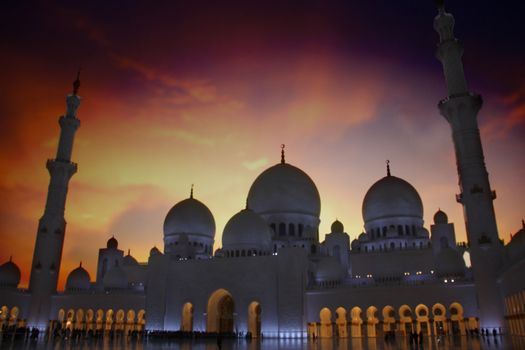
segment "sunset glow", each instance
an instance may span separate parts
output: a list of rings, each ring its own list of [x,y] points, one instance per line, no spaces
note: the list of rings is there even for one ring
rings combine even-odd
[[[458,242],[466,239],[461,205],[455,201],[458,180],[449,125],[439,113],[436,103],[446,95],[440,64],[433,55],[438,36],[431,27],[435,11],[432,1],[375,5],[359,2],[322,7],[269,1],[262,5],[183,6],[175,2],[156,6],[140,2],[124,7],[97,1],[84,6],[38,1],[36,5],[6,4],[2,16],[0,107],[1,125],[0,200],[0,264],[12,257],[22,271],[22,286],[27,286],[38,220],[43,213],[49,178],[44,162],[55,155],[60,130],[57,121],[65,110],[65,96],[69,93],[78,67],[82,67],[80,94],[83,100],[77,115],[81,122],[75,141],[72,160],[78,163],[78,173],[71,179],[66,210],[67,227],[59,284],[61,289],[68,273],[82,261],[94,280],[98,250],[113,235],[119,240],[119,248],[128,251],[140,261],[146,261],[153,245],[162,250],[162,224],[167,211],[177,202],[188,197],[191,184],[195,184],[195,197],[210,207],[216,221],[215,249],[220,248],[222,231],[229,218],[244,207],[250,185],[263,170],[280,161],[280,144],[286,144],[286,161],[304,170],[315,181],[321,196],[321,241],[337,217],[353,240],[362,232],[361,202],[368,188],[386,174],[385,161],[389,158],[393,174],[410,182],[420,193],[424,206],[425,227],[430,227],[434,213],[441,208],[455,225]],[[524,35],[519,18],[507,17],[476,1],[451,2],[450,7],[462,24],[455,32],[465,44],[465,69],[471,90],[483,94],[484,102],[479,121],[492,188],[498,192],[495,205],[500,237],[506,240],[522,226],[525,191],[525,104]],[[491,19],[491,35],[478,35],[489,13],[497,18]]]

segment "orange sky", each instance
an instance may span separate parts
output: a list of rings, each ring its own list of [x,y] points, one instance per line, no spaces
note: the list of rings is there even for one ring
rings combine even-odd
[[[60,278],[61,288],[68,273],[82,261],[94,279],[98,249],[113,235],[119,240],[119,248],[129,250],[140,261],[146,261],[151,247],[162,247],[162,226],[165,215],[174,204],[188,196],[191,184],[195,184],[195,197],[205,203],[214,214],[217,226],[215,249],[221,246],[222,229],[229,218],[243,208],[250,185],[262,170],[280,161],[280,144],[286,143],[286,161],[307,172],[317,185],[321,196],[321,240],[335,218],[343,222],[352,240],[362,231],[361,202],[368,188],[385,174],[385,160],[390,159],[393,174],[410,182],[420,192],[425,208],[425,226],[429,228],[434,212],[440,207],[456,225],[458,240],[465,240],[462,207],[454,201],[458,190],[453,149],[449,127],[435,106],[445,93],[439,65],[430,52],[413,50],[424,66],[389,56],[365,52],[343,52],[326,44],[307,42],[296,52],[278,54],[246,44],[244,53],[226,51],[223,56],[202,57],[190,64],[171,53],[159,58],[119,48],[103,27],[78,20],[73,27],[89,43],[105,53],[104,65],[98,56],[86,61],[79,93],[83,99],[78,114],[81,124],[76,137],[72,160],[79,164],[79,172],[71,179],[66,211],[67,227]],[[25,50],[9,50],[1,60],[3,81],[1,88],[2,120],[0,170],[0,233],[4,248],[0,252],[0,263],[11,256],[22,269],[22,284],[27,285],[38,219],[43,212],[48,181],[45,160],[55,155],[59,131],[57,119],[65,110],[64,100],[76,72],[71,61],[63,66],[49,59],[37,60]],[[510,233],[519,230],[524,215],[525,169],[523,163],[525,111],[525,87],[522,83],[510,84],[508,89],[483,91],[486,81],[473,78],[479,84],[473,88],[485,96],[485,103],[479,118],[487,165],[492,186],[499,194],[495,204],[500,236],[508,241]],[[472,57],[466,57],[466,72],[481,73]],[[201,46],[188,51],[196,58]],[[429,17],[427,29],[435,42]]]

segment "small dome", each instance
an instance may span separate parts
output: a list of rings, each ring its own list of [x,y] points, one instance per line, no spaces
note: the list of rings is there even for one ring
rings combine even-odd
[[[443,276],[452,276],[463,275],[465,270],[465,264],[464,260],[459,252],[449,247],[445,247],[435,256],[436,262],[436,270],[438,275]]]
[[[132,256],[131,257],[129,250],[128,253],[123,259],[123,266],[138,266],[139,264],[137,260]]]
[[[117,249],[118,247],[118,241],[112,236],[107,242],[107,249]]]
[[[378,219],[401,217],[410,217],[422,219],[423,215],[423,207],[421,199],[418,193],[414,187],[406,181],[394,176],[386,176],[378,181],[370,187],[364,198],[362,208],[362,213],[365,223]]]
[[[434,217],[434,222],[436,225],[439,224],[447,224],[448,222],[448,217],[446,213],[439,209],[435,214]]]
[[[68,276],[66,282],[66,290],[85,290],[89,289],[91,285],[90,276],[88,272],[83,268],[80,263],[80,266],[71,271]]]
[[[164,223],[164,237],[176,235],[184,233],[187,234],[205,236],[213,239],[215,235],[215,221],[213,215],[206,205],[192,197],[191,197],[176,204],[171,208],[166,216]]]
[[[320,215],[320,198],[319,193],[312,179],[304,172],[300,169],[287,163],[280,163],[267,169],[258,176],[250,188],[248,196],[248,204],[251,209],[259,214],[290,213],[305,214],[317,217]]]
[[[0,266],[0,286],[17,287],[20,282],[21,274],[20,270],[16,264],[10,259],[9,261],[1,265]]]
[[[336,220],[332,223],[331,228],[331,233],[343,233],[344,231],[344,225],[338,220]]]
[[[105,289],[128,289],[128,280],[126,274],[124,270],[118,266],[114,266],[107,272],[103,279],[103,285]]]
[[[232,217],[225,226],[222,237],[222,244],[224,250],[239,248],[254,249],[268,251],[271,246],[272,238],[270,230],[265,220],[255,212],[249,209],[244,209]]]
[[[339,281],[343,276],[343,269],[341,265],[337,259],[332,257],[323,257],[318,261],[315,271],[315,277],[316,281],[320,282],[325,281]]]
[[[358,240],[361,242],[370,240],[369,239],[369,235],[364,232],[362,232],[358,237]]]
[[[429,238],[430,235],[428,230],[426,228],[422,227],[418,229],[417,234],[418,237]]]
[[[159,249],[155,246],[152,249],[151,247],[150,253],[150,257],[156,255],[160,255],[162,254]]]

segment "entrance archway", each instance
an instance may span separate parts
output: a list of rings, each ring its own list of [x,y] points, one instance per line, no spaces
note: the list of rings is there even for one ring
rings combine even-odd
[[[333,336],[332,319],[332,315],[331,311],[327,308],[326,307],[320,310],[320,324],[321,322],[320,337],[323,338],[330,338]]]
[[[182,321],[181,330],[185,332],[192,332],[193,330],[193,305],[188,302],[183,305],[182,312]]]
[[[429,324],[429,311],[427,306],[423,304],[420,304],[416,306],[415,311],[417,323],[417,333],[421,333],[428,336],[431,334]]]
[[[377,325],[379,322],[377,315],[378,309],[374,306],[370,306],[367,310],[367,336],[370,337],[376,337],[377,335]]]
[[[401,330],[405,336],[410,333],[414,331],[412,323],[413,322],[411,309],[408,305],[404,304],[399,309],[399,314],[401,326]]]
[[[232,333],[234,324],[233,320],[234,312],[234,303],[232,295],[227,291],[223,289],[219,289],[210,296],[207,307],[207,332],[224,333]]]
[[[248,310],[248,330],[253,338],[258,338],[260,337],[261,329],[261,308],[260,303],[254,301],[249,305]]]
[[[337,334],[339,338],[346,338],[348,337],[347,324],[347,312],[345,308],[341,307],[340,307],[336,309],[336,318]]]
[[[363,322],[361,316],[362,312],[361,308],[357,307],[352,308],[351,313],[352,323],[351,334],[353,338],[358,338],[362,337],[362,324]]]
[[[395,332],[395,313],[394,308],[390,305],[388,305],[383,308],[382,312],[383,316],[383,330],[385,334],[389,334],[393,332]]]
[[[446,311],[445,306],[439,303],[435,303],[432,308],[432,312],[434,319],[434,334],[437,335],[445,335],[447,332],[446,315]]]
[[[462,305],[457,302],[453,302],[450,306],[449,309],[450,313],[451,327],[452,334],[456,334],[465,335],[466,333],[464,321],[463,316],[463,309]]]

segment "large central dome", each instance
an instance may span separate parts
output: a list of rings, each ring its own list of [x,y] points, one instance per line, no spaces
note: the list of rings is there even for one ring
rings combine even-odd
[[[320,216],[320,198],[319,193],[312,179],[304,172],[300,169],[289,164],[283,162],[267,169],[257,177],[250,189],[248,196],[248,205],[250,209],[260,214],[292,213],[312,215],[316,217]]]
[[[423,207],[421,199],[418,193],[414,187],[406,181],[397,177],[388,175],[375,183],[367,192],[363,201],[362,212],[365,223],[369,222],[373,220],[390,218],[395,217],[411,217],[421,219],[423,215]]]
[[[164,237],[182,234],[182,233],[187,234],[200,235],[213,239],[215,234],[215,222],[212,214],[208,208],[201,202],[195,199],[191,195],[191,197],[180,202],[170,209],[164,221]]]

